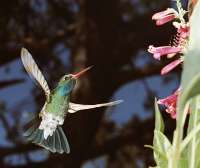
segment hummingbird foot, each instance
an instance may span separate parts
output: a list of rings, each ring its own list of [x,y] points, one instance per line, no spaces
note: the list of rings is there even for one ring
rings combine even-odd
[[[49,113],[45,113],[42,117],[42,120],[39,127],[40,130],[43,130],[44,138],[45,139],[46,139],[50,136],[52,136],[56,129],[58,125],[62,125],[64,123],[64,119],[62,117],[53,115],[54,114]]]

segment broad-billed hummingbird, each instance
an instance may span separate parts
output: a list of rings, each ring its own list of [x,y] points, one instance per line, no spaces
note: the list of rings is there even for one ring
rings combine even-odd
[[[91,68],[91,66],[75,74],[68,74],[63,76],[60,80],[57,85],[54,89],[50,91],[49,87],[44,77],[30,54],[26,48],[22,48],[21,53],[21,58],[24,66],[26,70],[40,85],[44,91],[46,96],[46,100],[42,109],[39,114],[38,121],[40,122],[33,122],[30,128],[26,131],[24,135],[26,136],[28,140],[40,146],[41,146],[54,153],[56,152],[61,153],[65,152],[70,154],[70,149],[68,141],[61,126],[64,124],[65,116],[66,118],[67,113],[74,113],[81,110],[89,109],[106,106],[112,106],[118,104],[122,102],[122,100],[106,103],[91,105],[87,105],[77,104],[70,102],[70,95],[76,83],[76,80],[83,74]]]

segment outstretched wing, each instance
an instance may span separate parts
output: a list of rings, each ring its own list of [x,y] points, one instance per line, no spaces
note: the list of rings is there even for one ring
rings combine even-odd
[[[104,103],[92,105],[75,104],[75,103],[70,102],[69,104],[69,108],[68,112],[70,113],[74,113],[81,110],[91,109],[96,108],[108,106],[113,106],[123,102],[123,100],[119,100],[111,102],[107,103]]]
[[[23,48],[22,47],[21,54],[21,58],[24,66],[26,70],[32,78],[32,76],[33,76],[43,89],[47,97],[49,96],[50,92],[49,86],[48,85],[44,77],[39,69],[37,65],[33,59],[31,55],[28,51],[27,49]]]

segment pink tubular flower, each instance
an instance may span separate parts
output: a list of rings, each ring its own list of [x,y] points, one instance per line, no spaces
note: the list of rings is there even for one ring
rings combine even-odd
[[[181,48],[180,47],[166,46],[159,47],[155,47],[152,45],[150,45],[148,49],[148,52],[152,53],[154,58],[160,60],[161,56],[171,54],[175,54],[181,52]]]
[[[160,12],[159,12],[155,14],[152,16],[152,20],[156,20],[156,25],[157,25],[159,26],[171,21],[178,17],[178,15],[177,11],[172,8],[169,8],[164,11]]]
[[[183,62],[183,59],[180,58],[180,59],[175,60],[170,63],[163,68],[162,67],[161,74],[162,75],[166,74],[172,70],[177,66]]]
[[[183,54],[187,48],[189,33],[190,31],[189,22],[186,22],[184,18],[186,11],[183,9],[178,8],[178,11],[177,11],[172,8],[169,8],[164,11],[160,12],[159,12],[153,15],[151,19],[156,20],[156,24],[158,25],[162,25],[166,23],[175,19],[177,19],[177,21],[173,22],[173,26],[177,29],[177,33],[171,45],[156,47],[152,46],[154,45],[150,45],[148,49],[148,52],[152,53],[154,58],[158,60],[160,60],[161,57],[165,55],[168,57],[166,58],[171,58],[175,56],[177,54]],[[163,75],[169,72],[175,68],[177,66],[183,62],[183,60],[181,57],[167,65],[161,70],[161,74]],[[179,5],[178,3],[177,1],[177,5]]]
[[[180,93],[180,86],[173,94],[163,99],[159,99],[157,103],[166,106],[166,112],[170,114],[173,119],[177,118],[176,117],[176,110],[177,98]]]

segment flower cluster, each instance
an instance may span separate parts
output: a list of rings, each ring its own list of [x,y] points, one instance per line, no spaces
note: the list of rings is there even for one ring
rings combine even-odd
[[[154,58],[158,60],[163,56],[168,56],[166,57],[170,58],[174,57],[176,54],[180,54],[180,56],[178,60],[173,61],[162,69],[161,72],[162,75],[166,74],[176,67],[178,65],[183,62],[183,58],[181,55],[182,54],[183,54],[187,46],[187,42],[189,35],[189,23],[186,23],[182,15],[175,10],[171,8],[168,8],[167,10],[154,14],[152,18],[154,20],[156,20],[156,24],[159,26],[164,24],[175,19],[177,19],[181,21],[179,22],[173,22],[173,26],[177,29],[177,34],[175,39],[174,40],[173,45],[164,46],[156,47],[152,46],[154,45],[150,45],[148,51],[153,54]]]
[[[159,26],[171,21],[174,21],[173,24],[177,31],[177,33],[176,37],[175,37],[172,45],[170,45],[155,47],[153,45],[149,45],[148,52],[152,53],[154,58],[158,60],[160,60],[162,56],[167,56],[167,58],[171,58],[178,55],[178,59],[176,59],[164,67],[163,67],[161,71],[161,75],[167,74],[167,73],[171,71],[180,64],[184,61],[183,54],[187,48],[187,44],[190,30],[189,23],[185,21],[184,16],[186,12],[187,11],[183,10],[179,2],[177,2],[178,11],[172,8],[169,8],[164,11],[160,12],[157,13],[152,16],[152,20],[155,20],[157,25]],[[158,100],[158,104],[162,104],[162,105],[166,106],[166,112],[170,113],[172,118],[176,118],[176,106],[177,98],[180,93],[180,86],[173,94],[163,99]]]

